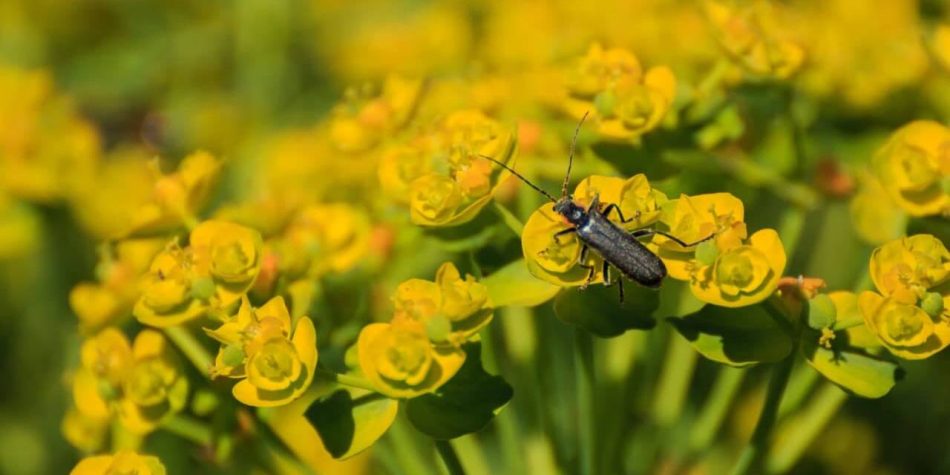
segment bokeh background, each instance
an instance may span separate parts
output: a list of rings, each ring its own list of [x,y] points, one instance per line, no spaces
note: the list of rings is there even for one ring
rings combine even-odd
[[[684,89],[697,90],[725,54],[700,2],[655,0],[579,2],[427,1],[183,0],[3,0],[0,9],[0,267],[0,474],[66,473],[81,455],[61,435],[60,424],[69,404],[68,370],[75,365],[81,335],[67,296],[77,283],[95,278],[98,244],[109,234],[114,202],[125,196],[109,188],[123,186],[92,170],[108,163],[161,157],[173,163],[194,150],[207,150],[228,163],[214,205],[243,200],[301,171],[322,170],[340,181],[306,183],[320,194],[356,200],[377,187],[373,158],[331,152],[309,142],[336,107],[394,74],[448,84],[443,101],[479,107],[524,132],[550,114],[538,98],[545,93],[522,88],[585,52],[592,42],[630,49],[645,64],[668,64]],[[828,185],[819,171],[832,169],[839,180],[859,180],[861,166],[892,130],[914,119],[950,120],[950,34],[940,35],[941,25],[950,25],[950,4],[939,0],[801,0],[776,2],[772,29],[802,47],[806,62],[789,83],[802,102],[800,114],[810,118],[803,143],[810,161],[788,165],[787,136],[770,137],[767,125],[749,123],[736,133],[727,116],[707,140],[715,147],[751,150],[764,169],[781,169],[784,182],[762,181],[712,164],[694,187],[731,192],[752,203],[747,222],[770,226],[787,206],[803,208],[801,236],[786,273],[821,276],[831,288],[855,288],[873,245],[856,232],[849,201],[854,190]],[[848,399],[795,468],[796,473],[950,474],[950,352],[923,361],[905,363],[906,378],[883,400]],[[745,103],[753,116],[780,115],[782,101],[752,88]],[[738,444],[747,436],[756,412],[737,410],[721,436]],[[563,343],[567,330],[551,316],[540,312],[540,347]],[[511,412],[530,411],[530,383],[498,364],[517,390]],[[701,404],[715,368],[701,361],[686,406]],[[946,242],[950,225],[940,216],[909,222],[908,232],[932,232]],[[554,147],[539,146],[536,156],[551,159],[550,184],[563,169],[563,142]],[[386,277],[389,288],[403,275],[430,275],[437,256],[416,267],[404,266]],[[173,440],[164,445],[171,473],[185,466]],[[761,375],[755,369],[745,385],[753,408]],[[865,228],[894,229],[886,214],[871,219]],[[507,450],[530,454],[535,441],[527,437],[510,443],[522,444]],[[573,121],[562,117],[555,129],[562,142]],[[495,426],[482,436],[488,445],[501,443]],[[485,268],[500,267],[487,252]]]

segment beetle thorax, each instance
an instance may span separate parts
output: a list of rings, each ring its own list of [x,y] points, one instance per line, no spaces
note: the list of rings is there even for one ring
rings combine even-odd
[[[589,217],[586,210],[575,202],[569,197],[564,197],[554,204],[554,211],[566,218],[570,223],[576,226],[583,226],[588,221]]]

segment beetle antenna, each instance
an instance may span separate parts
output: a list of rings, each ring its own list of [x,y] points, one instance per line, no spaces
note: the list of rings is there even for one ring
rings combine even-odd
[[[561,194],[562,198],[567,196],[567,191],[571,173],[571,169],[578,135],[581,127],[588,116],[589,112],[586,110],[576,127],[570,148],[569,159],[569,163],[562,187],[562,192]]]
[[[548,193],[542,189],[531,182],[523,176],[510,167],[503,163],[491,157],[484,155],[479,154],[478,156],[491,161],[507,170],[522,181],[534,189],[542,194],[554,203],[558,201]]]

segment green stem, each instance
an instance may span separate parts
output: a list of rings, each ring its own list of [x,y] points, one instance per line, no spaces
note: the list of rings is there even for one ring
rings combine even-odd
[[[386,434],[387,438],[393,447],[393,451],[397,458],[397,461],[402,468],[404,473],[411,474],[428,475],[432,473],[430,466],[420,454],[417,446],[413,440],[413,433],[407,429],[405,419],[397,419]]]
[[[813,401],[801,413],[791,417],[782,426],[782,443],[773,445],[770,451],[766,466],[767,472],[776,474],[787,473],[797,462],[815,438],[824,428],[848,397],[847,393],[832,384],[825,383],[816,395]]]
[[[701,452],[708,448],[719,430],[732,402],[740,387],[746,373],[745,369],[726,367],[722,367],[719,372],[710,394],[703,407],[691,431],[689,442],[690,450],[694,452]]]
[[[371,382],[362,377],[338,373],[322,368],[316,368],[315,376],[344,385],[374,392],[378,392],[372,384]]]
[[[201,421],[182,414],[177,414],[163,421],[161,425],[162,428],[183,438],[190,441],[203,446],[211,445],[213,437],[212,429],[206,424]]]
[[[454,448],[448,440],[435,440],[435,446],[448,471],[449,475],[465,475],[465,472],[457,455]]]
[[[803,404],[814,387],[819,378],[819,373],[807,364],[802,364],[793,370],[790,380],[781,404],[779,408],[778,417],[780,421],[787,415],[797,411]]]
[[[595,378],[594,371],[593,343],[592,337],[580,328],[574,328],[574,353],[577,399],[577,415],[578,437],[580,448],[581,474],[590,475],[597,473],[594,466],[594,448],[598,446],[596,442],[595,413],[596,409],[593,403],[593,398]]]
[[[775,366],[769,383],[765,401],[750,442],[743,451],[732,472],[733,475],[743,475],[751,473],[761,473],[760,467],[767,449],[776,420],[781,400],[789,379],[795,358],[796,350]]]
[[[195,337],[188,328],[181,326],[176,326],[163,329],[167,336],[182,352],[191,362],[200,373],[206,377],[210,377],[210,370],[213,365],[213,358],[207,350]]]
[[[698,356],[688,342],[673,331],[670,335],[670,340],[664,365],[653,404],[653,413],[657,424],[664,427],[670,425],[679,418],[684,405]]]

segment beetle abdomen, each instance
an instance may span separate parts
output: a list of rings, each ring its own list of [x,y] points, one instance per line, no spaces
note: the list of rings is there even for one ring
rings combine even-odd
[[[584,226],[577,228],[577,235],[586,244],[597,252],[610,265],[620,270],[626,277],[643,286],[653,288],[659,287],[668,272],[661,259],[648,249],[629,233],[612,222],[598,212],[590,212],[589,220]]]

